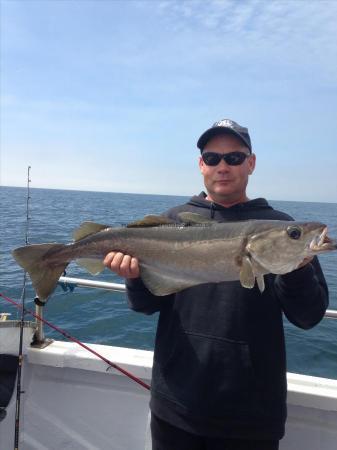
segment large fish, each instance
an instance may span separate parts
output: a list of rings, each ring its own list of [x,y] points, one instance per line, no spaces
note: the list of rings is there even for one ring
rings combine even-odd
[[[137,257],[139,261],[141,277],[144,283],[153,294],[160,296],[180,291],[186,288],[204,283],[240,280],[242,287],[251,288],[257,283],[261,292],[264,290],[263,276],[269,273],[284,274],[293,270],[307,257],[337,249],[336,242],[327,237],[327,226],[317,222],[297,222],[266,220],[258,220],[218,223],[192,213],[180,213],[181,224],[172,224],[170,220],[160,216],[149,216],[126,227],[110,227],[86,221],[74,234],[75,242],[67,245],[54,243],[31,245],[15,249],[12,254],[16,260],[29,274],[37,294],[42,301],[47,299],[54,289],[59,278],[70,261],[74,260],[93,274],[99,274],[104,268],[102,260],[109,251],[117,251]]]

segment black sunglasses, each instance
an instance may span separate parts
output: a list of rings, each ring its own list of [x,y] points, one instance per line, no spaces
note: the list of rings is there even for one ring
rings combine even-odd
[[[202,158],[205,164],[209,166],[215,166],[219,164],[222,159],[229,165],[232,166],[242,165],[243,161],[251,155],[240,151],[235,151],[229,153],[223,154],[212,152],[206,152],[202,153]]]

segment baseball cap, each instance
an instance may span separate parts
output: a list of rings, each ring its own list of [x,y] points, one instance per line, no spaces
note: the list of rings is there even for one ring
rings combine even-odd
[[[202,151],[209,140],[214,137],[221,134],[231,134],[241,139],[244,143],[249,149],[251,154],[252,149],[250,137],[247,128],[241,126],[233,120],[227,119],[223,119],[213,124],[212,127],[205,131],[200,137],[197,143],[197,147]]]

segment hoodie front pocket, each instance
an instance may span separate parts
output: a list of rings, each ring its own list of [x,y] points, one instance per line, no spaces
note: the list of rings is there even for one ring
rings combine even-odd
[[[256,394],[254,376],[248,343],[185,331],[180,333],[179,337],[168,361],[162,366],[155,364],[153,382],[153,389],[181,405],[192,412],[211,417],[222,417],[230,411],[233,415],[236,411],[240,414],[246,411],[248,412],[256,401]]]

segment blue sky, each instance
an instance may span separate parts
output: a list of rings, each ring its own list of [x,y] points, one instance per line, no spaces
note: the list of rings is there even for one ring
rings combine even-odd
[[[109,191],[191,195],[200,191],[203,186],[197,165],[198,153],[196,142],[201,133],[219,119],[230,118],[249,128],[258,166],[250,180],[248,195],[252,198],[260,196],[275,200],[337,201],[337,0],[246,1],[234,0],[173,1],[51,0],[47,1],[1,0],[1,185],[25,186],[27,165],[32,165],[32,187]]]

